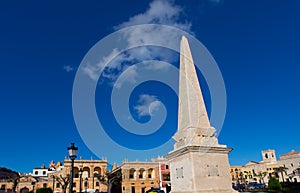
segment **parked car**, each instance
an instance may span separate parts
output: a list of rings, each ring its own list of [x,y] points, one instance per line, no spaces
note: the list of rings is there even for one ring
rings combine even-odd
[[[165,193],[164,190],[159,189],[161,188],[156,188],[154,187],[153,189],[153,187],[149,190],[145,192],[148,193]]]
[[[262,189],[266,188],[265,184],[261,183],[250,183],[247,185],[247,189],[251,190],[258,189]]]

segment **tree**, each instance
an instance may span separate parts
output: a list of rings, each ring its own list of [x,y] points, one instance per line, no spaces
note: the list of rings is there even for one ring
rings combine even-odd
[[[36,193],[53,193],[53,190],[51,188],[47,187],[48,188],[38,188],[36,191]]]
[[[62,176],[61,173],[58,177],[57,175],[56,178],[55,178],[57,182],[61,185],[63,193],[66,193],[67,188],[70,182],[70,174],[65,175],[67,176]]]
[[[274,168],[275,171],[280,173],[282,178],[282,182],[286,182],[284,180],[283,174],[284,172],[287,176],[287,172],[288,168],[281,166],[277,168]]]
[[[122,174],[120,169],[119,171],[117,171],[113,173],[106,172],[104,175],[98,175],[96,176],[99,181],[104,184],[108,186],[108,193],[115,192],[118,190],[114,190],[114,186],[115,187],[121,184],[122,178]]]
[[[264,180],[265,176],[266,178],[267,172],[264,171],[264,172],[261,171],[257,173],[254,173],[254,176],[258,177],[260,181],[261,181],[265,184]]]
[[[165,181],[169,181],[170,179],[170,172],[168,173],[163,174],[164,179]]]
[[[282,190],[282,187],[279,181],[280,180],[275,179],[277,178],[272,177],[269,179],[268,186],[268,190],[273,192],[277,192]]]

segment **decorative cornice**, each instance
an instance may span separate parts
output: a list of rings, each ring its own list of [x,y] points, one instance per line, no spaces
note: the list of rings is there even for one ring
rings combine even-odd
[[[182,155],[193,152],[206,153],[206,154],[211,153],[228,154],[231,150],[232,152],[233,148],[219,147],[200,146],[199,146],[188,146],[181,148],[177,150],[173,151],[166,155],[166,158],[169,160]]]

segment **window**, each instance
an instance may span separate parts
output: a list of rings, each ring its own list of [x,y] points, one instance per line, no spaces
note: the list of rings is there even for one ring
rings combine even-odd
[[[0,191],[1,190],[5,190],[6,189],[6,185],[4,184],[2,184],[1,187]]]
[[[135,169],[131,168],[133,169],[130,169],[129,174],[129,179],[134,179],[136,177],[136,173]]]
[[[43,188],[46,188],[47,187],[47,183],[43,183]]]
[[[267,160],[268,158],[268,154],[266,152],[265,157]]]
[[[96,185],[97,188],[99,186],[99,182],[96,182],[95,186]]]
[[[146,178],[146,173],[145,169],[141,168],[138,172],[138,176],[140,180],[141,179]]]
[[[169,169],[169,167],[170,166],[166,165],[166,169]]]
[[[148,178],[151,178],[149,179],[154,178],[155,178],[155,170],[153,168],[149,168],[151,169],[148,169]]]
[[[293,167],[293,163],[291,163],[291,167]]]
[[[74,182],[73,185],[73,187],[76,187],[76,182]]]
[[[131,193],[135,193],[135,187],[133,185],[131,188]]]
[[[56,183],[56,188],[60,188],[60,183]]]
[[[144,193],[145,193],[145,187],[142,187],[141,192]]]
[[[35,175],[38,175],[38,171],[35,171]]]
[[[46,171],[43,171],[43,175],[47,174],[46,173]]]

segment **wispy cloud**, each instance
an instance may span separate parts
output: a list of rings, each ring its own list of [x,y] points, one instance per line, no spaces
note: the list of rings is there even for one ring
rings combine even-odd
[[[63,65],[63,69],[67,72],[71,72],[75,70],[74,67],[73,67],[69,65],[65,65],[64,67]]]
[[[139,117],[146,116],[152,116],[154,111],[158,110],[161,104],[159,100],[158,100],[156,96],[145,94],[141,95],[140,94],[138,101],[138,106],[137,104],[134,108],[136,111]]]
[[[123,71],[127,69],[132,64],[138,61],[153,60],[153,59],[165,61],[170,63],[178,61],[178,57],[170,52],[164,52],[164,48],[155,48],[147,46],[143,46],[135,49],[128,50],[119,54],[119,50],[115,49],[108,55],[99,62],[96,66],[88,65],[84,68],[84,72],[93,80],[97,80],[99,72],[102,72],[102,77],[106,80],[104,81],[113,83]],[[182,20],[183,10],[180,6],[174,4],[174,1],[162,0],[155,0],[150,3],[148,9],[143,13],[138,14],[132,17],[127,21],[116,26],[115,27],[116,30],[123,28],[141,24],[162,24],[180,28],[186,31],[190,31],[191,24],[183,19]],[[179,43],[173,40],[175,39],[179,39],[178,34],[171,31],[168,33],[163,33],[161,28],[153,26],[152,28],[132,30],[126,34],[124,34],[128,43],[128,48],[141,42],[145,44],[150,43],[154,44],[158,41],[160,45],[166,45],[166,47],[173,47]],[[166,67],[167,66],[161,66],[153,65],[148,67],[158,69]],[[137,76],[138,73],[131,72],[131,76]],[[134,80],[134,77],[127,77],[131,80]]]
[[[176,5],[175,5],[173,1],[163,0],[155,0],[149,4],[149,9],[144,12],[145,13],[138,14],[130,18],[128,21],[121,24],[115,27],[117,29],[142,24],[160,24],[169,25],[173,26],[178,27],[184,30],[189,30],[191,26],[191,24],[187,22],[181,23],[183,22],[179,22],[180,16],[182,16],[183,10],[180,6]]]

